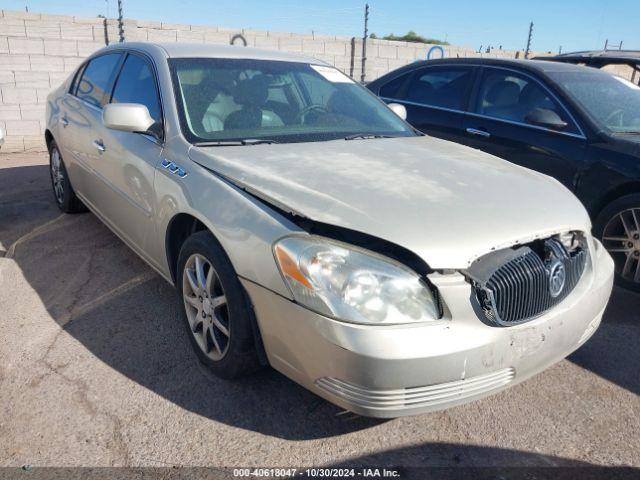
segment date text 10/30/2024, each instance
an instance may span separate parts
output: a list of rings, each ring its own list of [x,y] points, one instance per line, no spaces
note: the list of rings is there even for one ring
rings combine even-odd
[[[233,477],[252,477],[299,478],[400,478],[400,474],[398,470],[386,468],[292,468],[241,468],[233,470]]]

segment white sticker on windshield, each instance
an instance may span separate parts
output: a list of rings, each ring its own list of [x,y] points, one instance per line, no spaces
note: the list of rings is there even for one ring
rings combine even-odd
[[[613,77],[614,78],[628,87],[635,90],[640,90],[640,86],[634,84],[626,79],[623,78],[616,75],[612,75]]]
[[[312,69],[316,71],[326,79],[331,82],[336,83],[351,83],[354,81],[352,79],[337,69],[332,67],[316,65],[310,65]]]

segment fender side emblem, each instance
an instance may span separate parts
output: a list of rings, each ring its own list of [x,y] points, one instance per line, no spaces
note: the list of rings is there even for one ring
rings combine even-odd
[[[170,161],[166,159],[163,159],[161,165],[162,163],[162,167],[168,170],[172,173],[178,175],[178,177],[182,178],[186,177],[188,173],[181,167],[173,162]]]

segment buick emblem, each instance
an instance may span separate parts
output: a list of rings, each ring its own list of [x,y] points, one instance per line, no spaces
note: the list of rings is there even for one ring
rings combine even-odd
[[[549,279],[549,289],[550,295],[554,298],[558,296],[562,291],[565,285],[566,277],[566,270],[563,262],[559,260],[555,260],[550,266],[548,275]]]

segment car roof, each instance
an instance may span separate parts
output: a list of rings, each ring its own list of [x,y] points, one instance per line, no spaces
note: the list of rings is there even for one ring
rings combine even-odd
[[[595,57],[618,58],[625,58],[640,59],[640,50],[596,50],[592,51],[584,51],[570,52],[562,54],[557,55],[552,58],[581,57]]]
[[[605,66],[611,64],[623,64],[640,65],[640,51],[636,50],[597,50],[593,51],[583,51],[573,52],[557,55],[547,59],[558,62],[578,62],[599,67]]]
[[[547,73],[554,72],[569,72],[586,73],[599,72],[601,75],[603,72],[587,67],[572,64],[540,60],[511,59],[491,58],[465,57],[467,58],[445,58],[430,60],[423,60],[410,63],[386,74],[368,83],[371,88],[375,88],[393,78],[418,68],[426,66],[447,65],[452,65],[493,66],[507,68],[514,68],[540,74],[544,77]]]
[[[100,50],[100,53],[111,50],[124,49],[131,49],[145,51],[149,53],[162,51],[167,58],[219,58],[248,59],[295,62],[301,63],[320,64],[324,65],[327,63],[320,60],[302,55],[280,51],[259,49],[255,48],[236,45],[225,45],[190,43],[169,43],[147,42],[125,42],[111,45]]]
[[[515,67],[528,70],[541,72],[562,71],[584,71],[584,67],[576,65],[560,63],[551,61],[547,61],[539,59],[535,60],[515,59],[491,58],[477,58],[469,57],[467,58],[445,58],[433,60],[427,60],[416,62],[413,65],[461,64],[482,65],[487,65],[507,67]]]

